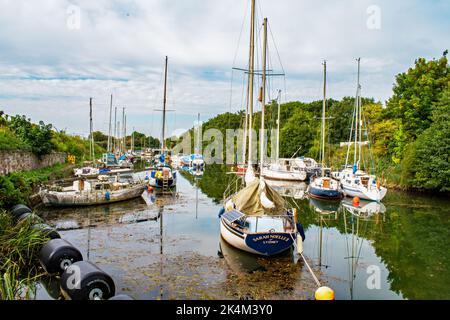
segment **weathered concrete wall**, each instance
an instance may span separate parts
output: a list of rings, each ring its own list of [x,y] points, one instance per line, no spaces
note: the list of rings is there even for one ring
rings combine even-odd
[[[13,172],[26,171],[38,169],[51,166],[62,163],[65,163],[67,157],[67,153],[54,153],[47,155],[42,156],[40,159],[37,156],[30,152],[18,151],[0,151],[0,175],[6,175]]]

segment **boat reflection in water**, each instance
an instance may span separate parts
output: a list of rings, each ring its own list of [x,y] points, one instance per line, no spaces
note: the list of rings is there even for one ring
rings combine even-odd
[[[386,211],[386,207],[382,203],[364,200],[360,200],[359,204],[354,204],[351,199],[346,198],[342,200],[342,207],[355,216],[362,218],[369,218],[377,214],[384,214]]]
[[[304,299],[312,299],[310,293],[314,291],[314,284],[307,273],[302,262],[294,263],[293,258],[292,251],[286,251],[276,256],[276,260],[272,257],[265,257],[240,250],[230,245],[220,236],[219,250],[218,254],[220,258],[223,258],[229,270],[226,276],[226,288],[227,293],[240,299],[289,299],[293,298],[298,299],[302,294]]]
[[[279,195],[283,197],[292,198],[296,200],[301,200],[305,198],[305,193],[307,189],[307,184],[304,182],[296,182],[276,180],[266,180],[265,182],[276,191],[277,191]]]
[[[333,214],[337,214],[341,204],[341,202],[320,200],[315,198],[309,198],[309,205],[313,208],[315,212],[325,215]]]

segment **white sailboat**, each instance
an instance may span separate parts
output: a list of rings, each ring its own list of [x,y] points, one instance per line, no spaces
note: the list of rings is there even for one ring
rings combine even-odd
[[[249,151],[247,169],[245,173],[245,179],[246,187],[231,196],[224,199],[224,207],[220,214],[220,227],[221,235],[226,242],[237,248],[250,253],[267,256],[275,255],[290,249],[297,239],[297,228],[295,210],[286,209],[284,200],[279,194],[266,184],[263,177],[259,179],[255,177],[252,161],[252,130],[248,130]],[[248,95],[248,115],[249,123],[252,124],[253,112],[254,58],[255,46],[255,0],[252,0],[251,17],[250,49]],[[264,19],[264,36],[262,90],[262,119],[261,128],[264,128],[265,88],[266,84],[267,38],[267,19]],[[262,129],[261,133],[260,146],[261,150],[260,167],[264,166],[264,133]]]
[[[168,66],[168,58],[166,55],[165,64],[165,71],[164,90],[163,111],[162,130],[161,153],[159,157],[159,163],[153,167],[150,171],[150,175],[147,177],[149,181],[149,185],[155,188],[170,189],[175,187],[177,182],[177,172],[168,162],[168,151],[166,148],[165,140],[166,116],[167,90]]]
[[[360,73],[360,58],[357,59],[358,65],[358,72],[357,93],[355,102],[354,115],[348,146],[345,168],[343,171],[331,173],[333,177],[340,180],[343,188],[344,195],[352,197],[358,197],[362,199],[379,202],[384,198],[387,192],[387,188],[381,186],[380,180],[375,176],[367,173],[361,169],[362,147],[362,127],[363,122],[361,96]],[[349,166],[350,147],[354,144],[354,161],[353,166]]]

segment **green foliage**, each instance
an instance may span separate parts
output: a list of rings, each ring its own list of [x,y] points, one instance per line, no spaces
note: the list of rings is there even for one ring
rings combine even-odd
[[[30,146],[15,135],[8,127],[0,125],[0,150],[19,150],[30,151],[31,147]]]
[[[432,124],[432,107],[437,101],[441,93],[448,85],[450,81],[450,68],[448,64],[446,53],[438,60],[427,61],[424,57],[416,60],[414,68],[410,68],[407,72],[397,75],[396,79],[396,83],[393,88],[394,94],[387,102],[386,117],[393,119],[401,119],[403,134],[407,142],[413,141],[425,130]],[[402,152],[405,145],[400,146]]]
[[[52,142],[52,125],[50,124],[46,125],[44,122],[40,121],[39,124],[35,124],[31,123],[30,119],[26,119],[26,116],[17,116],[11,117],[11,120],[9,122],[9,128],[23,141],[27,144],[31,146],[32,152],[39,156],[51,153],[54,149],[54,145]]]
[[[317,129],[319,126],[319,122],[313,119],[313,113],[299,109],[288,121],[283,127],[280,134],[280,157],[292,157],[297,151],[297,155],[309,155],[309,150],[313,147]]]
[[[54,132],[52,142],[54,144],[57,151],[64,152],[76,156],[76,161],[79,162],[90,160],[90,141],[81,137],[77,136],[72,136],[68,135],[63,132]],[[102,154],[106,152],[104,148],[95,143],[95,153],[96,157],[101,157]]]
[[[404,179],[415,188],[424,189],[437,189],[441,191],[450,191],[450,85],[442,94],[440,100],[434,105],[431,118],[432,122],[431,126],[422,133],[415,142],[409,145],[406,156],[402,164],[404,168]]]
[[[6,212],[0,210],[0,300],[7,300],[26,299],[30,298],[30,290],[36,281],[43,276],[38,260],[39,252],[42,247],[49,239],[41,231],[31,228],[31,222],[27,220],[21,222],[15,226],[10,215]]]
[[[12,173],[6,176],[0,176],[0,208],[9,208],[19,203],[26,204],[28,201],[29,196],[31,196],[33,192],[40,184],[50,180],[51,179],[58,179],[72,175],[69,167],[65,164],[55,165],[55,166],[42,169],[25,172],[20,172]]]

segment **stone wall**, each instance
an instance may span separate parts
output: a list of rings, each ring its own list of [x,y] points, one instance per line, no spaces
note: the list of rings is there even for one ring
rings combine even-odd
[[[0,175],[6,175],[13,172],[26,171],[38,169],[51,166],[62,163],[66,163],[67,153],[54,153],[47,155],[45,155],[39,158],[31,152],[19,151],[0,151]]]

